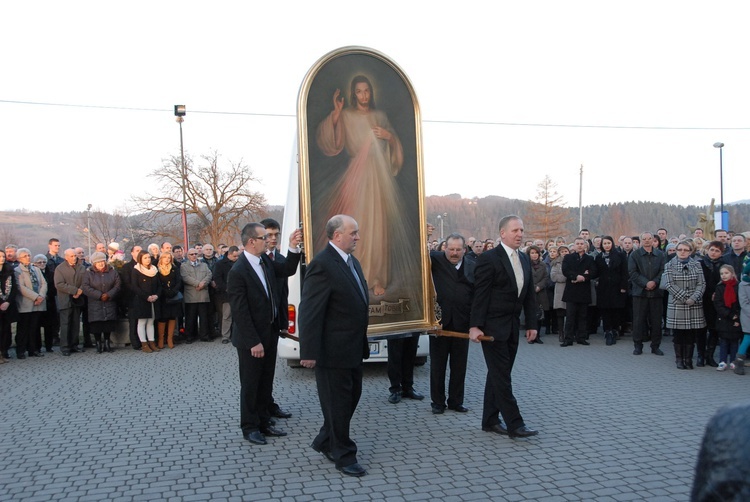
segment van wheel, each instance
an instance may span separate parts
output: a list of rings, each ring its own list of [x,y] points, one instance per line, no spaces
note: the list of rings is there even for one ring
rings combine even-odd
[[[417,357],[415,360],[415,366],[420,366],[420,367],[425,365],[427,361],[427,357],[425,356],[421,357]]]
[[[287,361],[287,365],[291,368],[301,368],[300,360],[288,359]]]

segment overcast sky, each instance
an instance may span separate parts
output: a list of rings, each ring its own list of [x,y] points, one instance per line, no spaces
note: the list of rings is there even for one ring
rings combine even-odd
[[[359,3],[320,1],[310,2],[6,2],[1,10],[0,157],[3,179],[0,209],[85,210],[87,203],[106,211],[121,207],[133,195],[159,190],[147,174],[161,168],[161,158],[179,154],[179,129],[171,107],[185,103],[184,139],[186,152],[196,157],[215,149],[230,161],[244,160],[262,180],[261,190],[272,204],[284,204],[296,124],[296,102],[301,81],[314,62],[333,49],[352,45],[370,47],[392,58],[412,80],[421,110],[427,195],[500,196],[532,200],[545,173],[550,175],[569,205],[578,206],[579,168],[584,165],[583,204],[598,204],[634,200],[707,205],[713,196],[719,204],[719,151],[711,145],[724,141],[724,202],[746,199],[750,159],[747,51],[750,46],[749,5],[743,1],[517,2],[418,2],[390,1]]]

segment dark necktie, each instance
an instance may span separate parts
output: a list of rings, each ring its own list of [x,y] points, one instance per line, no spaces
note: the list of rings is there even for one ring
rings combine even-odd
[[[359,277],[355,269],[351,255],[349,255],[347,259],[347,264],[350,270],[354,276],[359,288],[361,294],[363,298],[367,302],[367,296],[365,293],[363,286]]]
[[[270,252],[269,254],[268,252],[268,257],[272,260],[270,261],[275,261],[275,255],[274,257],[275,253],[274,252]]]
[[[272,310],[272,319],[275,319],[277,315],[276,305],[270,278],[267,269],[265,262],[260,258],[260,264],[263,271],[267,289],[267,293],[271,302]]]

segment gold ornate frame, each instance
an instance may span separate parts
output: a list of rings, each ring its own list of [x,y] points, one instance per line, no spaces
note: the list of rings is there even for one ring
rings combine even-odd
[[[318,123],[333,110],[333,91],[338,88],[346,98],[353,75],[364,74],[369,78],[377,108],[386,114],[403,145],[404,161],[400,171],[394,178],[393,184],[404,201],[404,214],[385,223],[388,227],[387,232],[393,232],[391,225],[403,225],[398,230],[404,235],[410,236],[407,242],[389,243],[389,256],[396,254],[401,260],[410,262],[408,273],[391,278],[398,287],[394,286],[392,292],[386,291],[382,298],[370,293],[370,324],[367,336],[380,337],[401,333],[424,331],[434,327],[433,292],[427,243],[420,111],[416,95],[409,79],[399,66],[384,54],[369,48],[351,46],[337,49],[320,58],[309,70],[303,81],[299,92],[297,110],[298,123],[300,210],[303,227],[306,258],[308,263],[322,247],[320,238],[325,234],[324,222],[332,215],[324,214],[324,204],[316,202],[318,193],[325,190],[318,179],[339,176],[341,180],[346,176],[349,158],[345,151],[334,157],[325,157],[315,140]]]

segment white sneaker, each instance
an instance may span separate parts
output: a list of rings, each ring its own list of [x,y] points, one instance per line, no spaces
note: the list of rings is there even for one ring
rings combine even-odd
[[[736,366],[735,366],[734,362],[733,362],[729,364],[729,369],[734,370]]]
[[[720,362],[716,370],[719,371],[724,371],[727,369],[728,365],[724,362]]]

